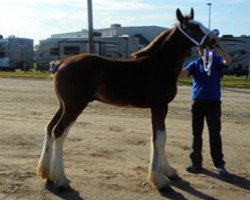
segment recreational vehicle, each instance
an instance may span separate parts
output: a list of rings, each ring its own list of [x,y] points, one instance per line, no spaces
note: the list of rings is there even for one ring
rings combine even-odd
[[[84,52],[88,52],[88,38],[49,38],[44,40],[40,41],[36,54],[36,60],[37,70],[45,71],[49,69],[49,64],[51,61],[58,60],[65,58],[69,56],[78,54]],[[129,58],[131,54],[139,49],[139,40],[134,37],[122,36],[124,37],[95,37],[94,41],[95,45],[95,50],[96,54],[101,55],[106,57],[117,58]]]
[[[223,47],[228,51],[232,58],[232,62],[227,69],[224,70],[224,73],[229,74],[238,74],[236,75],[248,74],[248,72],[250,65],[250,37],[243,36],[239,37],[234,37],[231,35],[225,35],[220,38],[220,41]]]
[[[16,69],[27,70],[28,70],[33,67],[34,63],[33,41],[32,39],[22,38],[17,38],[13,36],[14,37],[4,38],[6,39],[1,38],[0,41],[0,70],[11,71],[15,71]]]

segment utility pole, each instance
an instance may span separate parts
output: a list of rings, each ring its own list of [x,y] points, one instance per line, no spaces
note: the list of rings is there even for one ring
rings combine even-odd
[[[247,77],[249,81],[250,79],[250,53],[248,53],[249,62],[248,67],[248,76]]]
[[[210,31],[211,23],[211,7],[212,3],[207,3],[207,4],[209,8],[209,13],[208,26],[208,27]]]
[[[93,21],[92,6],[92,0],[88,0],[87,2],[88,12],[88,28],[89,44],[89,52],[91,53],[95,53],[94,37],[93,25]]]

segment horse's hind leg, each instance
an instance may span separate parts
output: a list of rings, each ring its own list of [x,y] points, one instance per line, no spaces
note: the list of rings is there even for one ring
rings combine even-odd
[[[46,127],[45,132],[44,144],[43,147],[41,155],[39,161],[37,169],[37,174],[42,177],[42,178],[47,179],[49,178],[50,170],[50,165],[52,152],[53,148],[52,147],[53,143],[53,139],[54,139],[52,135],[52,131],[55,126],[58,122],[62,114],[63,110],[61,103],[60,106],[56,113],[52,119],[48,124]]]
[[[49,178],[54,184],[56,188],[67,188],[69,185],[69,181],[66,176],[64,171],[63,156],[63,145],[69,130],[73,123],[75,121],[82,111],[87,105],[87,103],[82,103],[78,101],[74,100],[69,104],[69,103],[64,104],[64,111],[60,120],[53,130],[55,141],[53,156],[51,163],[51,169]]]

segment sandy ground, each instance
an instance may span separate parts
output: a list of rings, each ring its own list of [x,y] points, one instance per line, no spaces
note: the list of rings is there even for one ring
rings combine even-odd
[[[175,99],[170,105],[169,113],[166,120],[168,138],[166,146],[168,161],[178,170],[181,180],[172,181],[171,185],[174,191],[167,193],[160,193],[149,185],[143,185],[146,180],[149,161],[151,129],[149,110],[145,109],[119,108],[95,102],[90,104],[71,129],[65,144],[65,170],[71,181],[72,190],[64,192],[58,192],[49,187],[44,187],[44,181],[36,175],[36,168],[43,143],[44,133],[44,128],[55,112],[58,105],[50,80],[0,79],[0,175],[0,199],[27,199],[31,200],[40,199],[52,200],[56,199],[77,200],[83,199],[90,200],[137,200],[151,200],[168,199],[185,200],[200,199],[245,200],[250,199],[250,99],[250,89],[239,90],[223,89],[223,125],[222,133],[224,153],[228,170],[233,174],[228,178],[222,179],[218,177],[212,163],[209,152],[207,127],[204,131],[204,146],[203,150],[205,171],[201,174],[190,174],[185,171],[185,166],[190,162],[189,155],[191,140],[190,111],[190,96],[191,88],[187,86],[179,86],[178,94]]]

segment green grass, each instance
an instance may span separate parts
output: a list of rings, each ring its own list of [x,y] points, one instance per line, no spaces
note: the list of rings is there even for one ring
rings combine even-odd
[[[15,72],[0,71],[0,78],[30,78],[37,79],[35,78],[40,79],[46,79],[51,77],[51,74],[47,72],[39,72],[34,70],[34,71],[25,72],[18,70]]]
[[[248,80],[246,76],[230,76],[226,75],[228,76],[224,76],[222,80],[222,86],[225,87],[231,87],[246,88],[250,88],[250,80]]]
[[[29,72],[25,72],[18,70],[15,72],[8,72],[0,71],[0,78],[31,78],[36,79],[34,78],[41,79],[46,79],[51,78],[51,74],[47,72],[38,72],[34,70]],[[222,87],[229,87],[246,88],[250,88],[250,80],[247,80],[246,76],[240,76],[228,75],[224,75],[224,76],[222,79]],[[192,78],[190,77],[186,78],[183,78],[179,79],[178,84],[181,85],[191,85],[192,83]]]
[[[246,76],[242,76],[228,75],[224,75],[221,82],[222,87],[229,87],[246,88],[250,88],[250,80],[247,79]],[[179,84],[182,85],[191,85],[192,83],[192,78],[190,77],[186,78],[183,78],[179,79]]]

